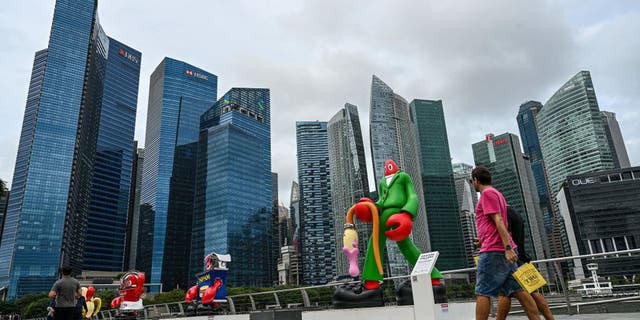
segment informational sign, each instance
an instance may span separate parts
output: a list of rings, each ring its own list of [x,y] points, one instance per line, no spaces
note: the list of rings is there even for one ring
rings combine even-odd
[[[411,274],[413,275],[424,274],[430,274],[435,265],[436,262],[439,255],[439,251],[433,251],[435,252],[422,253],[418,259]]]

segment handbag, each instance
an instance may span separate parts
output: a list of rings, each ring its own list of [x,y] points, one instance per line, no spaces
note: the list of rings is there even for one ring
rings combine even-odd
[[[521,285],[523,289],[527,290],[527,292],[531,293],[538,289],[547,284],[546,280],[544,278],[534,265],[530,263],[525,263],[518,268],[513,274],[513,276],[517,282]]]

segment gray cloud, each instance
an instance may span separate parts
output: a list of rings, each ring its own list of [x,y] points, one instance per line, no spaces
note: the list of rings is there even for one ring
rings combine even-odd
[[[482,140],[486,133],[518,132],[515,116],[520,103],[531,99],[545,102],[557,88],[578,71],[585,69],[592,71],[601,109],[617,112],[633,165],[640,159],[640,130],[634,125],[640,118],[634,104],[639,99],[638,56],[639,5],[633,2],[622,1],[611,4],[606,1],[550,1],[543,3],[503,1],[264,1],[211,2],[207,1],[156,1],[152,3],[112,0],[100,2],[99,12],[101,23],[109,35],[143,52],[136,133],[136,138],[144,142],[149,75],[165,55],[181,59],[219,75],[219,97],[231,87],[269,87],[272,95],[272,167],[280,176],[280,198],[287,203],[291,181],[296,179],[295,120],[328,120],[347,102],[358,105],[368,153],[368,115],[371,75],[376,74],[407,99],[443,99],[453,160],[473,163],[470,144]],[[4,77],[0,78],[0,89],[4,94],[0,104],[3,150],[0,154],[0,178],[11,180],[33,53],[46,46],[53,8],[51,3],[44,7],[41,0],[11,2],[0,9],[0,32],[7,47],[0,62]]]

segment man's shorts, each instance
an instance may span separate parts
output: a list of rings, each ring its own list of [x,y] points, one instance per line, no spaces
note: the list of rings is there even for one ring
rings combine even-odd
[[[517,269],[517,264],[510,264],[505,258],[504,252],[482,252],[480,254],[477,269],[477,275],[475,291],[476,295],[491,297],[496,297],[500,293],[509,296],[518,291],[523,290],[521,286],[515,280],[512,275]]]

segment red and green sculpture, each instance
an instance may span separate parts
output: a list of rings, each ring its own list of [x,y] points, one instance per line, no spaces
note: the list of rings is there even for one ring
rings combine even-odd
[[[370,307],[383,305],[382,292],[380,286],[384,277],[383,260],[387,239],[394,241],[411,267],[415,265],[421,253],[420,249],[415,245],[409,236],[412,232],[413,220],[417,217],[418,209],[418,198],[410,177],[407,173],[400,171],[396,163],[392,160],[386,160],[385,165],[385,173],[378,186],[379,200],[375,202],[368,198],[363,198],[348,210],[343,238],[344,244],[343,252],[347,255],[350,265],[349,273],[354,278],[358,276],[359,270],[357,263],[357,235],[354,224],[354,216],[360,221],[373,223],[372,234],[368,244],[362,276],[362,286],[346,285],[337,289],[334,295],[334,306],[339,307]],[[435,267],[431,276],[433,285],[440,285],[441,274]],[[411,295],[410,283],[402,290],[407,294]]]

